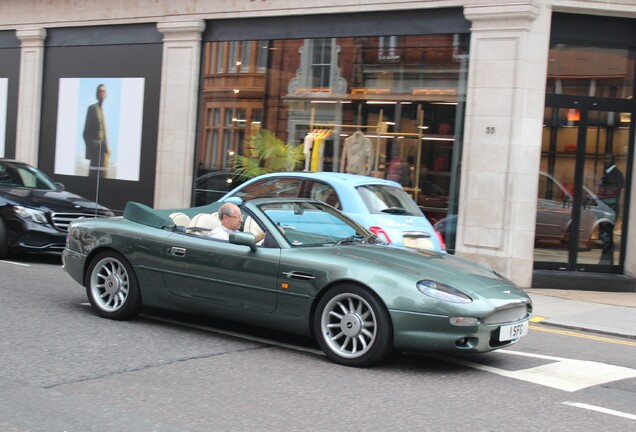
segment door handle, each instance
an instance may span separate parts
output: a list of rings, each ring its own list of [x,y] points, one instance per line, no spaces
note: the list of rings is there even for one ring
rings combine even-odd
[[[317,278],[313,275],[314,274],[303,272],[296,271],[293,271],[289,272],[283,272],[283,276],[284,274],[288,279],[305,280],[313,280]]]
[[[170,250],[170,254],[174,256],[181,257],[185,257],[186,253],[186,249],[185,248],[177,247],[171,247]]]

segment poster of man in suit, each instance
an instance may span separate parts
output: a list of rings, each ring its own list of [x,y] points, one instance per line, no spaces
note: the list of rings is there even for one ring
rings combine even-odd
[[[61,78],[59,85],[58,111],[54,173],[58,174],[135,181],[139,181],[143,116],[144,78]]]
[[[103,178],[107,176],[108,172],[110,154],[105,116],[103,106],[107,96],[106,86],[103,84],[98,84],[96,91],[96,97],[97,101],[88,107],[84,126],[83,137],[86,147],[85,158],[90,161],[89,172],[89,177],[94,177],[98,176]]]

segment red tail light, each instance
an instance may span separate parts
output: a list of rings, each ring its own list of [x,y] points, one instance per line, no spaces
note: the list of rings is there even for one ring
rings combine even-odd
[[[445,242],[443,237],[441,233],[439,231],[435,230],[435,234],[436,234],[441,246],[441,250],[444,251],[446,250]]]
[[[369,228],[370,231],[381,239],[384,237],[384,240],[389,243],[393,243],[392,242],[388,234],[381,227],[373,226]]]

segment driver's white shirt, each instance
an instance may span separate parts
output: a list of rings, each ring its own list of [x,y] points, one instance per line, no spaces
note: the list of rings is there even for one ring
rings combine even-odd
[[[219,239],[229,241],[229,234],[235,232],[239,232],[236,230],[231,230],[226,228],[222,225],[218,226],[208,233],[208,237],[216,239]]]

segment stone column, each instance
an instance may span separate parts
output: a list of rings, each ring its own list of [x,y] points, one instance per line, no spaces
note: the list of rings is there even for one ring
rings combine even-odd
[[[464,14],[472,23],[461,183],[457,235],[457,254],[483,263],[499,271],[521,286],[529,287],[532,280],[537,193],[542,141],[542,125],[549,46],[551,10],[534,2],[518,3],[502,3],[465,7]]]
[[[33,28],[31,29],[20,29],[16,31],[16,36],[21,42],[20,69],[18,97],[16,143],[16,159],[37,166],[38,164],[42,87],[44,44],[46,36],[46,30],[42,28]]]
[[[154,199],[154,208],[167,208],[188,207],[191,202],[196,135],[196,126],[199,90],[199,79],[201,44],[201,35],[206,26],[203,20],[158,23],[158,30],[164,34],[163,43],[162,77],[161,86],[159,123],[157,149],[157,160]]]
[[[630,235],[622,238],[622,241],[626,242],[626,251],[624,265],[624,273],[629,276],[636,277],[636,235]],[[628,214],[628,226],[632,232],[636,229],[636,180],[632,179],[630,202],[630,208]],[[632,166],[636,166],[636,151],[632,162]],[[625,202],[628,199],[624,191],[623,198]],[[625,220],[622,224],[626,224]],[[628,164],[626,160],[626,167]]]

